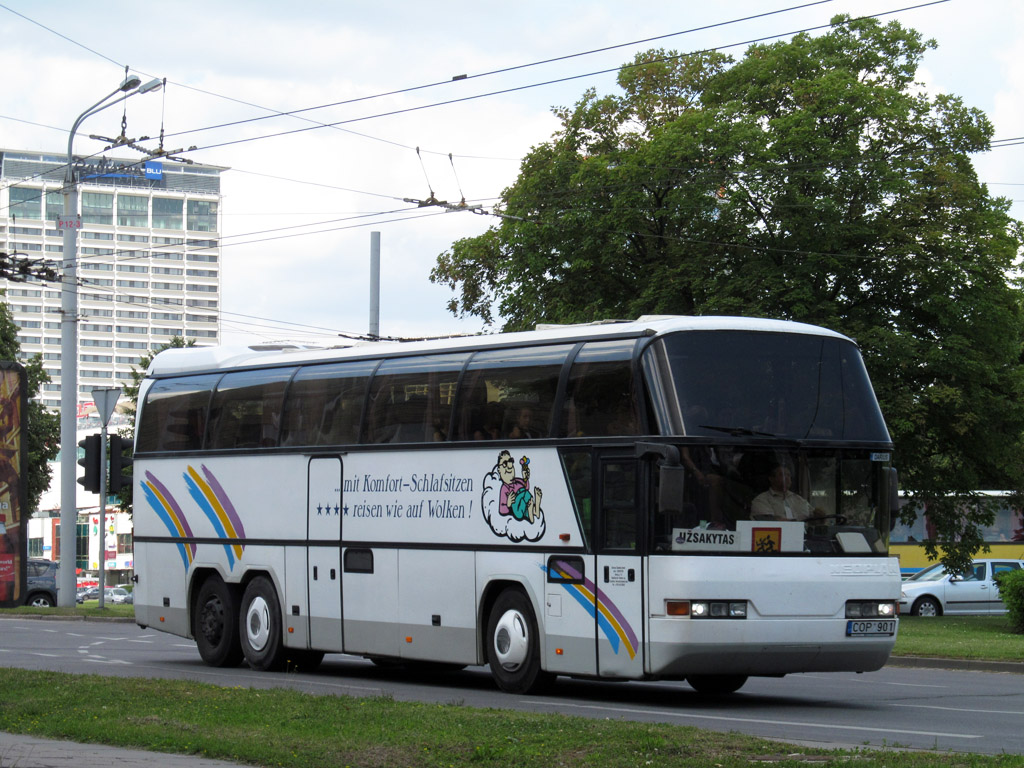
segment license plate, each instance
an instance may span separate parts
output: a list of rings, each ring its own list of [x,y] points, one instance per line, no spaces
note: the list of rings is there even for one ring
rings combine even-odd
[[[847,622],[846,636],[891,636],[895,634],[897,624],[896,620],[851,620]]]

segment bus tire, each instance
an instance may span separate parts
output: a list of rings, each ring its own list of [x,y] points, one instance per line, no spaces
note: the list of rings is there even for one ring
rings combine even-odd
[[[239,617],[240,630],[239,635],[244,656],[252,669],[260,671],[277,671],[284,667],[286,652],[283,642],[282,620],[279,602],[272,582],[264,576],[257,576],[248,585],[243,596]]]
[[[704,695],[721,695],[734,693],[744,685],[748,678],[744,675],[695,675],[686,677],[687,683],[697,692]]]
[[[539,635],[535,618],[530,602],[524,593],[517,589],[507,589],[498,596],[489,615],[487,630],[487,657],[492,676],[500,689],[507,692],[520,694],[537,693],[548,687],[555,677],[541,669],[540,660]]]
[[[235,596],[219,575],[215,574],[206,579],[200,588],[194,605],[193,618],[193,631],[197,647],[204,662],[215,667],[236,667],[242,660],[243,656],[238,637],[237,608]]]

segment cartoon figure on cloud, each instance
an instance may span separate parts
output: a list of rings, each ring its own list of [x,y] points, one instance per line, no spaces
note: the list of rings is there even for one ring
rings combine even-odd
[[[538,541],[544,534],[546,526],[541,505],[542,489],[530,487],[530,473],[529,458],[524,456],[520,459],[521,477],[516,477],[515,463],[509,450],[502,450],[493,469],[484,477],[482,500],[484,517],[496,535],[508,538],[513,541]]]

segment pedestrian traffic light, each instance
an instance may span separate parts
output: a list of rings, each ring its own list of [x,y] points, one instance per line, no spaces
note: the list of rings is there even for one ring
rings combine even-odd
[[[132,484],[132,442],[118,435],[110,435],[110,466],[109,493],[116,494],[124,487],[130,488]]]
[[[93,434],[78,442],[78,447],[84,449],[84,457],[77,460],[77,464],[84,469],[83,476],[76,481],[87,491],[93,493],[100,493],[101,471],[101,435]]]

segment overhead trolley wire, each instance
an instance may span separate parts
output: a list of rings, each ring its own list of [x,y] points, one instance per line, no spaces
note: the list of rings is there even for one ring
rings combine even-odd
[[[654,63],[671,61],[687,56],[743,46],[831,28],[833,24],[829,23],[804,28],[783,33],[768,35],[741,41],[634,64],[627,64],[605,69],[507,88],[425,104],[402,108],[326,123],[267,134],[214,143],[188,150],[189,152],[200,151],[305,133],[323,128],[333,128],[339,126],[462,103],[552,85],[584,79],[649,65]],[[927,2],[875,14],[869,14],[849,21],[888,16],[903,12],[946,3],[951,0],[931,0]]]

